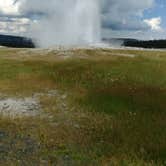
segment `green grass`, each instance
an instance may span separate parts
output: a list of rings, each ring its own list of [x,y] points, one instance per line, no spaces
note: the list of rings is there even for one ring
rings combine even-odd
[[[11,96],[30,96],[37,92],[44,92],[49,90],[56,89],[68,94],[66,101],[70,111],[64,112],[57,107],[57,97],[45,97],[41,98],[41,104],[47,116],[43,117],[25,118],[11,119],[6,117],[0,117],[0,165],[53,165],[57,164],[62,165],[109,165],[126,166],[131,165],[140,166],[149,166],[162,165],[166,164],[166,104],[166,52],[126,50],[106,50],[102,49],[96,50],[79,50],[73,51],[76,56],[68,59],[60,59],[55,53],[51,53],[48,57],[44,57],[37,55],[24,58],[19,57],[19,50],[0,50],[0,93]],[[139,55],[134,58],[119,56],[115,54],[126,54]],[[88,56],[85,58],[79,57],[83,54]]]

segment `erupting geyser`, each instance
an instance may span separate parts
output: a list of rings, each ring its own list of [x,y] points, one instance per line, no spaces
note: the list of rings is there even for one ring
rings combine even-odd
[[[77,33],[77,42],[86,43],[92,43],[99,42],[100,38],[100,16],[98,0],[77,0],[75,8],[75,12],[73,14],[73,19],[75,16],[75,25]]]
[[[37,42],[39,46],[44,47],[59,45],[86,45],[98,43],[100,42],[100,23],[101,25],[100,14],[99,4],[98,0],[54,0],[55,3],[51,3],[55,6],[50,5],[48,10],[48,6],[45,8],[49,11],[44,17],[34,23],[32,27],[33,37],[37,39]]]

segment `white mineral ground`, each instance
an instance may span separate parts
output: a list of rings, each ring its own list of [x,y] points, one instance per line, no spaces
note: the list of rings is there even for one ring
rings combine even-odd
[[[67,106],[66,97],[67,99],[67,94],[58,90],[50,90],[50,91],[43,93],[36,93],[31,97],[9,97],[1,97],[0,102],[0,116],[2,116],[14,118],[19,117],[30,117],[38,115],[44,115],[43,109],[41,104],[40,103],[40,97],[44,96],[51,97],[56,97],[57,102],[56,106],[59,110],[64,111],[68,108]],[[6,95],[0,94],[1,96],[5,96]]]
[[[2,116],[6,116],[6,115],[11,117],[20,116],[35,116],[38,112],[40,110],[40,106],[38,101],[36,101],[38,100],[33,98],[27,97],[29,98],[8,98],[0,100],[0,113]]]

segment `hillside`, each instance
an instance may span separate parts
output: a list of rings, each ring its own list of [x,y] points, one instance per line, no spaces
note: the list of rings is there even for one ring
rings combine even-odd
[[[4,35],[0,35],[0,46],[12,47],[21,48],[34,48],[35,46],[35,44],[33,43],[32,39],[24,37],[16,36]]]
[[[132,47],[141,48],[156,49],[166,49],[166,40],[140,40],[129,38],[112,38],[108,39],[103,39],[103,41],[113,46],[119,46]]]
[[[166,40],[152,40],[146,41],[140,40],[130,41],[132,40],[128,40],[123,42],[125,43],[123,44],[124,46],[133,47],[149,48],[160,49],[166,49]]]

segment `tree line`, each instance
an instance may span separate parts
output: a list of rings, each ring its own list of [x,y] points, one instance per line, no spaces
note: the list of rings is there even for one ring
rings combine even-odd
[[[161,49],[166,48],[166,40],[151,40],[147,41],[139,40],[127,40],[129,41],[124,41],[124,44],[122,45],[129,47],[134,47],[149,48],[159,48],[157,49],[163,48]]]

